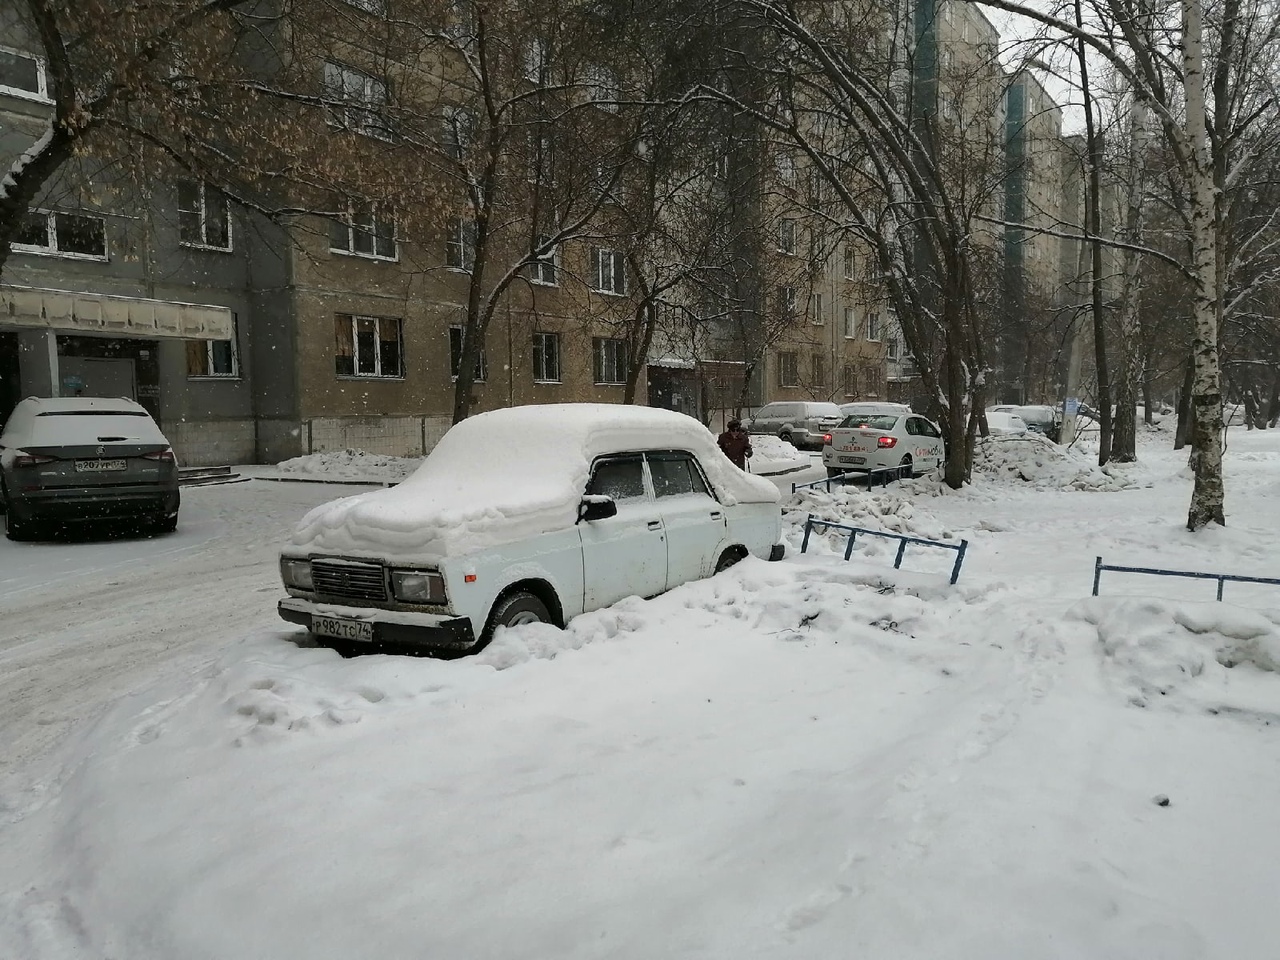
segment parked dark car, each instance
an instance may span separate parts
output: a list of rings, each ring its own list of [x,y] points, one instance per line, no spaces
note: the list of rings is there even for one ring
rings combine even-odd
[[[145,408],[130,399],[74,398],[26,398],[16,406],[0,435],[0,501],[4,505],[6,534],[13,540],[33,539],[52,523],[78,524],[90,521],[125,519],[140,521],[164,533],[177,527],[179,507],[178,470],[171,446]]]

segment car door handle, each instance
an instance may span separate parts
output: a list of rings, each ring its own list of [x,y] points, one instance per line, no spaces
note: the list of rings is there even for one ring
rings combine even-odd
[[[710,518],[718,520],[723,518],[722,512],[718,511],[712,511],[710,514]]]
[[[662,528],[662,524],[660,520],[652,520],[647,523],[648,530],[659,530]]]

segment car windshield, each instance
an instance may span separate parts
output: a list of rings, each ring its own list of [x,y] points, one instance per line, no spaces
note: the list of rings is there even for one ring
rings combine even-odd
[[[72,446],[119,441],[136,441],[166,444],[165,438],[156,425],[145,412],[95,410],[90,412],[72,411],[38,415],[31,424],[30,437],[22,442],[44,446],[68,445]]]
[[[844,428],[857,427],[886,431],[893,430],[899,418],[895,416],[882,415],[864,416],[853,415],[845,418],[841,424]]]

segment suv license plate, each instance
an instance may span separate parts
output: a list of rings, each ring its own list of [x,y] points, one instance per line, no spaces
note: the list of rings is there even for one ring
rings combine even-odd
[[[75,460],[75,471],[80,472],[122,471],[127,469],[127,461],[123,459],[113,459],[109,460]]]
[[[865,457],[849,456],[840,456],[838,462],[850,464],[865,464]]]
[[[318,635],[341,639],[373,642],[373,626],[372,622],[313,615],[311,621],[311,631]]]

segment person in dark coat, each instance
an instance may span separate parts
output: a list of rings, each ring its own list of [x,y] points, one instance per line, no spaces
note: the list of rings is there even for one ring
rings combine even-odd
[[[741,469],[746,470],[746,459],[751,457],[753,452],[748,434],[742,427],[741,421],[735,419],[728,422],[726,431],[719,435],[718,440],[719,447],[731,461]]]

